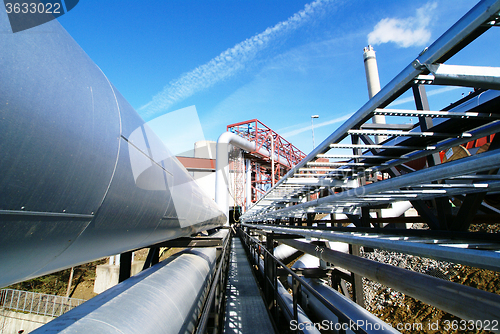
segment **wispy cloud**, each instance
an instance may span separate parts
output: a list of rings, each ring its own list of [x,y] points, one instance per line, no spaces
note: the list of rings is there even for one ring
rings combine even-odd
[[[174,104],[189,97],[198,92],[206,89],[234,75],[245,67],[245,65],[255,58],[258,53],[270,46],[273,42],[298,28],[315,16],[323,12],[325,5],[333,0],[316,0],[311,3],[305,5],[304,9],[296,13],[288,19],[279,23],[272,27],[267,28],[264,32],[260,33],[237,44],[233,47],[225,51],[205,64],[198,67],[193,70],[182,75],[177,79],[172,81],[148,103],[138,109],[143,116],[149,117],[166,111]]]
[[[319,123],[315,124],[314,125],[314,129],[337,123],[344,121],[351,117],[354,114],[352,113],[345,115],[334,119]],[[282,133],[282,136],[287,139],[296,135],[307,131],[311,131],[311,125],[308,125],[295,130],[290,131],[288,132]],[[278,133],[280,132],[278,129]]]
[[[448,87],[444,87],[428,91],[426,96],[432,96],[437,95],[451,91],[459,89],[464,87],[457,87],[450,86]],[[390,108],[395,106],[400,105],[411,102],[413,103],[414,101],[414,96],[398,99],[390,104]]]
[[[368,34],[368,43],[374,45],[392,42],[403,48],[414,46],[423,46],[431,39],[431,33],[428,28],[432,18],[432,13],[437,7],[437,2],[430,2],[425,5],[417,9],[415,16],[403,19],[393,18],[385,18],[378,22],[374,28],[374,30]]]

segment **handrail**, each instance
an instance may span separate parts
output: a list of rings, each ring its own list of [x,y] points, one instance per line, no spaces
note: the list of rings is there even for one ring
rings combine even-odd
[[[275,263],[282,267],[283,270],[292,276],[292,287],[297,280],[298,285],[294,290],[294,320],[297,320],[297,304],[302,287],[303,287],[322,303],[327,309],[338,317],[339,322],[350,324],[349,330],[350,329],[356,333],[369,333],[360,326],[353,326],[354,321],[343,312],[337,308],[326,299],[297,274],[290,269],[273,255],[271,251],[264,247],[260,247],[260,250],[264,251],[269,258]],[[260,241],[239,228],[238,231],[241,237],[249,240],[254,243],[249,246],[260,245]],[[392,327],[380,320],[380,325],[385,327],[383,328],[389,331],[392,330],[397,333]],[[244,245],[247,245],[246,241]]]
[[[230,242],[232,238],[232,230],[230,230],[226,238],[222,247],[223,249],[216,272],[212,281],[212,285],[202,310],[195,334],[203,334],[207,332],[208,320],[209,320],[210,312],[213,306],[217,307],[218,306],[213,304],[216,293],[218,286],[220,289],[220,294],[224,293],[225,284],[227,276],[228,256],[230,255],[229,248]],[[214,325],[215,326],[219,325],[216,322]],[[223,275],[224,273],[224,277],[220,277]]]

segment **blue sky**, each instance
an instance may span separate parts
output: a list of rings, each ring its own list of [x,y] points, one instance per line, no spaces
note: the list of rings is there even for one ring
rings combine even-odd
[[[257,118],[276,131],[306,153],[312,150],[311,115],[320,115],[315,121],[315,142],[320,143],[351,114],[359,109],[368,99],[362,56],[362,49],[370,42],[376,50],[382,88],[421,52],[478,2],[471,0],[435,0],[420,2],[401,0],[370,1],[366,0],[333,1],[265,0],[202,1],[186,0],[153,1],[111,0],[106,1],[82,0],[73,10],[58,19],[61,23],[144,119],[150,121],[183,108],[186,112],[173,113],[168,119],[173,128],[187,128],[182,140],[189,147],[198,139],[216,140],[229,124]],[[499,66],[499,28],[493,28],[452,60],[450,64]],[[460,98],[469,89],[428,87],[431,109],[439,109]],[[414,109],[412,102],[403,95],[393,107]],[[176,139],[171,137],[167,146],[174,148]]]

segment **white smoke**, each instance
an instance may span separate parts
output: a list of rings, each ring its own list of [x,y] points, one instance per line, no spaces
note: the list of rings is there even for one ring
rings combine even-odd
[[[403,19],[393,18],[385,18],[379,21],[374,28],[374,30],[368,34],[368,44],[374,45],[392,42],[403,48],[414,46],[424,46],[431,39],[431,33],[428,28],[432,18],[432,13],[437,7],[437,2],[430,2],[425,5],[417,9],[415,16]]]

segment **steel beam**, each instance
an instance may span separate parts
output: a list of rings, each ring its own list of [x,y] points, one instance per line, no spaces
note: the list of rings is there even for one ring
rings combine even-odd
[[[382,236],[378,236],[375,234],[350,232],[326,231],[317,229],[302,229],[278,227],[267,225],[243,224],[245,226],[257,229],[263,229],[267,231],[273,231],[277,233],[287,233],[300,235],[307,238],[318,238],[332,241],[341,242],[405,253],[431,258],[433,259],[463,264],[495,271],[500,271],[500,252],[488,251],[473,249],[443,246],[433,242],[434,238],[420,238],[420,242],[409,242],[400,240],[386,235]],[[461,241],[462,244],[467,245],[467,241]],[[425,240],[430,240],[430,243],[426,243]],[[474,243],[478,242],[475,239]]]
[[[500,161],[500,150],[486,152],[479,155],[469,157],[439,165],[434,167],[421,170],[411,173],[374,183],[358,188],[345,191],[344,192],[328,196],[312,201],[281,209],[280,212],[295,210],[302,210],[323,204],[332,203],[341,200],[355,199],[364,195],[375,194],[394,189],[398,189],[438,180],[445,179],[459,175],[474,173],[478,171],[494,169],[498,167],[498,161]],[[242,217],[245,222],[252,219],[250,214]],[[247,213],[251,213],[250,209]],[[265,219],[265,216],[260,217]]]
[[[474,39],[491,27],[484,24],[492,19],[496,18],[500,9],[500,1],[496,0],[484,0],[479,3],[465,15],[423,52],[419,56],[418,58],[409,65],[377,94],[372,98],[324,141],[319,145],[304,159],[295,168],[301,168],[315,159],[318,154],[326,153],[332,146],[339,143],[348,136],[350,131],[355,135],[359,134],[359,127],[372,117],[374,111],[378,108],[384,108],[405,92],[414,84],[414,79],[419,75],[424,74],[429,70],[422,64],[432,64],[438,62],[443,62],[463,48]],[[286,174],[275,186],[276,187],[282,184],[286,179],[295,173],[293,171]],[[380,136],[381,132],[371,133]],[[464,137],[464,134],[456,134],[457,136]],[[466,132],[465,137],[470,136]],[[424,130],[423,135],[427,135]],[[437,134],[431,133],[429,136]]]
[[[496,67],[476,66],[446,65],[444,64],[424,64],[434,77],[433,84],[438,85],[443,85],[460,86],[482,88],[500,90],[500,68]]]
[[[362,276],[393,288],[401,292],[466,320],[481,320],[498,321],[498,314],[500,314],[500,296],[474,288],[447,281],[427,275],[355,256],[294,240],[285,240],[281,242],[297,249],[318,257],[323,260],[334,264]]]

